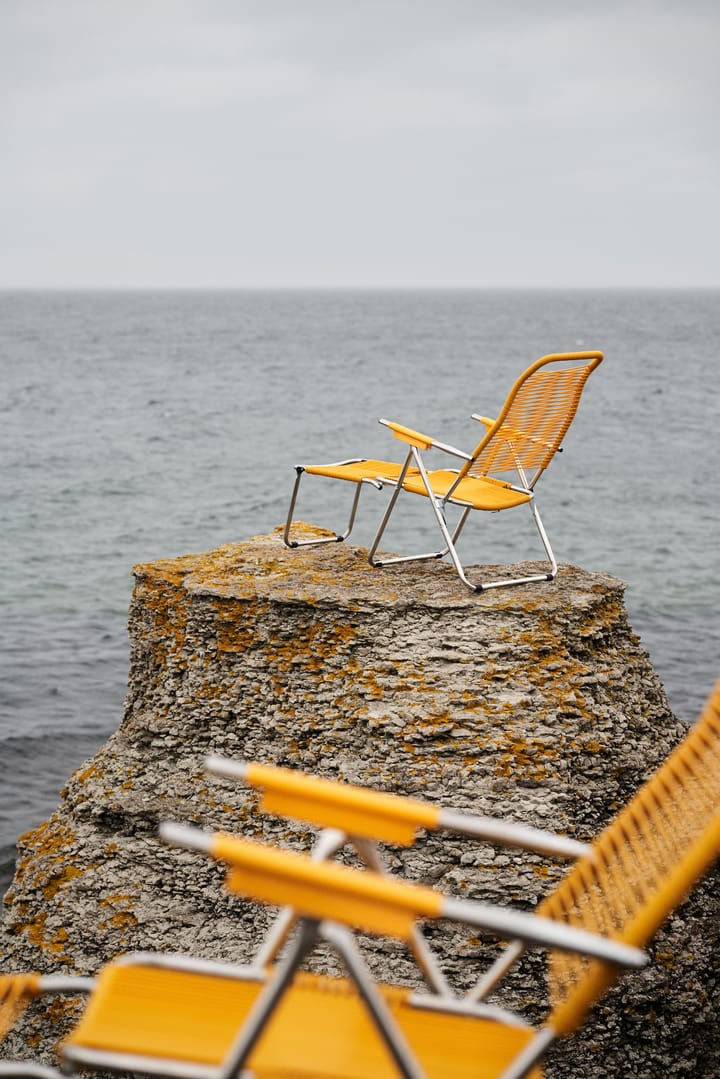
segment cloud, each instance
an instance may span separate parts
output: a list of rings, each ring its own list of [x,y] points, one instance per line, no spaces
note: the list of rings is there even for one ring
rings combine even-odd
[[[332,2],[120,0],[5,0],[0,48],[0,144],[6,164],[0,179],[0,219],[7,242],[0,256],[0,283],[213,284],[720,284],[720,263],[715,195],[720,177],[719,140],[714,105],[720,91],[717,56],[720,13],[713,3],[618,2],[601,5],[399,0],[348,5]]]

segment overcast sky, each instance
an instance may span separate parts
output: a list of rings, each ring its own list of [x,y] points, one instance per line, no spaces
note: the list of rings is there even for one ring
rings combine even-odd
[[[31,286],[342,286],[720,286],[720,3],[716,0],[223,0],[0,0],[0,287]]]

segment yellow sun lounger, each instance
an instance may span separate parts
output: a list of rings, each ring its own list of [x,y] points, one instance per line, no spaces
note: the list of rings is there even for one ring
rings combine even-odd
[[[268,967],[235,967],[165,956],[133,955],[105,966],[92,986],[87,979],[7,977],[0,991],[15,1009],[36,992],[92,991],[83,1016],[60,1050],[65,1071],[86,1067],[199,1079],[229,1079],[243,1070],[259,1079],[378,1079],[397,1076],[433,1079],[538,1079],[540,1058],[556,1037],[570,1034],[623,968],[645,963],[644,946],[720,853],[720,682],[695,727],[533,914],[448,897],[434,889],[411,884],[370,869],[356,869],[278,850],[224,834],[213,835],[181,825],[163,825],[165,840],[227,862],[229,889],[262,902],[293,907],[300,923],[282,959]],[[512,942],[468,996],[457,998],[438,992],[416,993],[374,982],[352,936],[355,929],[408,942],[417,921],[456,920]],[[527,947],[548,948],[550,1010],[542,1027],[530,1027],[517,1016],[487,1002],[491,991]],[[320,939],[336,949],[347,969],[347,978],[328,977],[298,969]],[[34,1076],[57,1079],[59,1073],[42,1065],[3,1063],[0,1076]]]
[[[589,374],[604,360],[600,351],[548,355],[535,362],[517,379],[496,419],[472,415],[486,426],[486,434],[470,454],[401,424],[380,420],[408,449],[404,462],[356,459],[325,465],[296,465],[296,477],[284,532],[284,541],[289,548],[344,540],[352,531],[362,484],[395,488],[369,551],[370,565],[377,566],[449,556],[460,578],[467,587],[477,592],[494,587],[554,579],[557,573],[557,563],[533,498],[536,484],[558,451],[574,418]],[[471,510],[498,512],[527,503],[547,557],[548,572],[523,577],[474,583],[469,580],[455,547]],[[291,525],[303,473],[351,481],[356,487],[346,532],[328,538],[304,540],[293,538]],[[443,539],[443,548],[423,554],[395,557],[376,557],[379,544],[402,491],[427,497]],[[429,469],[422,454],[432,449],[454,457],[461,463],[450,469]],[[460,507],[460,519],[451,533],[446,514],[448,506]]]

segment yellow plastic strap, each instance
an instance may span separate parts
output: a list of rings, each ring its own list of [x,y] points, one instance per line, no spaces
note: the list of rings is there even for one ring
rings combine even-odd
[[[12,974],[8,975],[0,975],[0,1039],[1,1041],[24,1011],[32,999],[40,994],[41,990],[40,976],[36,974]]]
[[[226,977],[152,967],[107,965],[99,975],[98,984],[76,1028],[64,1044],[71,1047],[142,1055],[157,1058],[156,1074],[181,1074],[221,1067],[261,989],[261,983]],[[355,986],[347,980],[298,971],[248,1060],[248,1072],[263,1079],[338,1079],[398,1079],[398,1069],[378,1035],[370,1015]],[[443,1013],[413,1006],[405,988],[378,986],[380,993],[428,1076],[462,1079],[500,1075],[534,1035],[531,1028],[511,1026],[489,1019]],[[527,1079],[541,1079],[539,1069],[533,1069]]]
[[[646,945],[666,918],[720,854],[720,686],[719,682],[698,723],[594,843],[590,858],[580,860],[538,908],[540,914],[638,946]],[[553,1003],[552,1026],[561,1035],[577,1027],[590,1006],[615,978],[616,972],[606,964],[553,953],[550,960],[549,985]]]
[[[139,964],[110,963],[99,972],[94,989],[78,1022],[64,1042],[64,1046],[165,1058],[200,1065],[219,1066],[231,1047],[243,1017],[252,1005],[261,987],[259,983],[201,972]]]
[[[494,511],[501,510],[525,503],[531,500],[532,495],[516,491],[506,482],[490,477],[467,477],[457,483],[458,477],[457,473],[444,470],[432,470],[428,475],[431,491],[440,497],[445,497],[449,489],[455,485],[450,501],[458,504],[470,505],[477,509]],[[417,475],[407,475],[403,484],[404,489],[420,495],[427,495],[427,490],[421,477]]]
[[[431,448],[434,440],[430,437],[423,434],[415,430],[393,422],[388,422],[387,425],[394,435],[394,436],[403,441],[418,448],[426,450]]]
[[[211,853],[219,860],[229,863],[231,867],[227,882],[229,890],[278,906],[291,905],[301,915],[338,921],[368,932],[409,939],[414,921],[419,918],[437,919],[441,916],[443,896],[429,888],[401,882],[374,872],[354,870],[334,863],[318,863],[305,856],[280,850],[219,832],[213,838]]]
[[[648,900],[616,935],[626,943],[642,946],[653,937],[668,915],[686,896],[693,885],[717,859],[720,848],[720,812],[652,897]],[[576,1029],[591,1006],[616,979],[617,971],[607,964],[595,961],[587,964],[587,972],[575,991],[552,1011],[552,1027],[562,1037]]]
[[[720,852],[720,811],[710,823],[663,883],[652,898],[625,927],[623,938],[626,942],[642,946],[652,937],[665,920],[669,912],[683,901],[693,886],[716,861]]]
[[[374,480],[379,476],[383,476],[389,479],[398,479],[403,466],[399,463],[376,459],[367,459],[357,462],[322,465],[312,465],[304,466],[305,472],[309,475],[316,475],[359,483],[365,480]]]
[[[543,447],[549,450],[554,450],[554,445],[550,442],[539,439],[507,423],[503,423],[496,433],[502,437],[507,437],[511,439],[519,439],[527,441]]]
[[[322,826],[338,828],[349,834],[407,846],[413,844],[418,828],[437,829],[441,810],[439,808],[411,799],[304,775],[290,770],[257,764],[247,766],[246,781],[262,791],[262,808],[269,813],[306,821]]]

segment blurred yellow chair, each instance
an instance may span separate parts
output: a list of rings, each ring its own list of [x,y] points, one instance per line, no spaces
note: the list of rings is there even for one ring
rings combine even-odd
[[[379,873],[388,873],[378,843],[406,847],[413,845],[421,830],[447,832],[504,846],[520,848],[556,858],[575,859],[589,851],[588,845],[567,837],[506,820],[456,811],[418,800],[307,775],[289,769],[232,760],[212,754],[205,761],[206,771],[233,780],[238,780],[257,790],[261,794],[260,809],[267,813],[312,824],[323,829],[312,851],[313,860],[330,859],[348,844],[367,867]],[[428,985],[438,992],[450,992],[443,972],[428,947],[420,928],[413,926],[408,942]],[[267,934],[254,960],[262,965],[274,961],[297,920],[296,910],[289,904],[279,913],[274,925]]]
[[[82,1017],[60,1050],[64,1071],[85,1068],[207,1079],[225,1079],[242,1074],[263,1079],[314,1077],[328,1079],[419,1079],[423,1077],[498,1076],[534,1042],[534,1032],[521,1018],[504,1010],[435,993],[423,994],[375,983],[355,941],[352,929],[407,942],[416,920],[452,919],[532,947],[574,948],[616,964],[638,967],[646,962],[643,951],[522,912],[449,898],[434,889],[399,881],[373,871],[324,862],[224,834],[214,835],[180,825],[163,825],[162,834],[170,843],[200,851],[229,865],[228,889],[273,905],[291,904],[300,916],[299,925],[282,959],[271,968],[227,966],[178,957],[137,954],[109,963],[99,974]],[[348,972],[343,979],[298,970],[320,941],[334,948]],[[19,1065],[0,1065],[0,1076],[20,1075]]]
[[[329,464],[296,466],[296,477],[284,532],[284,541],[289,548],[343,540],[349,535],[353,527],[362,484],[395,488],[369,551],[369,561],[373,566],[440,558],[448,554],[460,578],[475,593],[494,587],[554,579],[558,566],[533,497],[536,485],[558,451],[574,418],[589,374],[604,360],[600,351],[548,355],[535,362],[517,379],[496,419],[472,415],[486,426],[486,434],[470,454],[403,425],[385,420],[379,421],[409,447],[403,463],[372,459],[356,459]],[[528,504],[549,564],[547,572],[522,577],[473,583],[469,579],[455,547],[471,510],[497,512]],[[328,537],[301,540],[293,537],[292,524],[300,483],[304,473],[351,481],[356,487],[346,532]],[[378,547],[402,491],[427,497],[443,539],[443,548],[422,554],[396,557],[377,556]],[[433,449],[455,457],[462,464],[450,469],[429,469],[422,454]],[[447,523],[447,506],[459,507],[460,517],[452,532]]]
[[[280,960],[267,966],[233,967],[165,956],[129,956],[102,969],[80,1022],[60,1050],[65,1070],[88,1067],[205,1079],[228,1079],[245,1068],[259,1079],[375,1079],[379,1077],[510,1079],[540,1075],[540,1059],[555,1038],[571,1033],[624,967],[640,967],[647,959],[641,949],[720,853],[720,682],[695,727],[533,914],[448,897],[435,889],[404,882],[372,868],[357,869],[300,854],[292,854],[224,834],[214,835],[180,825],[162,825],[164,840],[227,863],[229,890],[263,902],[292,908],[299,924]],[[416,922],[450,919],[510,942],[470,993],[459,998],[443,987],[421,993],[375,983],[359,951],[352,931],[359,930],[411,944]],[[418,828],[444,828],[445,812],[404,800],[347,789],[344,800],[317,781],[297,777],[296,791],[271,793],[266,808],[303,817],[338,824],[342,835],[408,843]],[[539,1029],[489,1002],[491,992],[528,947],[547,948],[550,1008]],[[342,957],[347,977],[327,977],[298,969],[321,939]],[[0,1063],[0,1075],[57,1075],[39,1066]],[[245,777],[267,793],[278,778],[250,767]],[[14,1003],[22,992],[61,991],[41,978],[28,987],[18,975]]]

